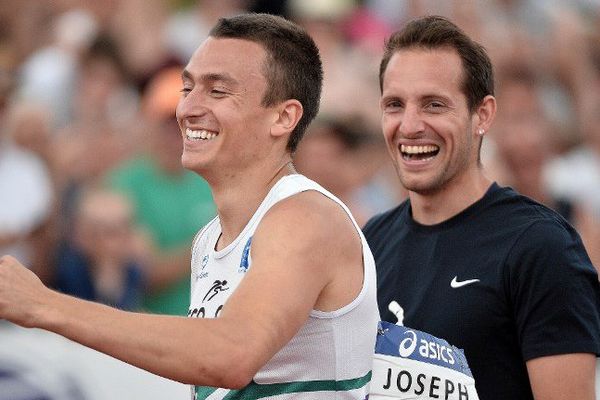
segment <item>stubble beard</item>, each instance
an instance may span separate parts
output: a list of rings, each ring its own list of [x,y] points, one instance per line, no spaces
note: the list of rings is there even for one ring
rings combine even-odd
[[[426,176],[410,176],[412,173],[404,173],[397,163],[396,170],[401,183],[406,190],[416,193],[420,195],[429,196],[434,195],[443,191],[462,174],[466,172],[469,166],[469,156],[468,151],[461,154],[459,158],[452,162],[452,160],[439,167],[435,171],[425,172]]]

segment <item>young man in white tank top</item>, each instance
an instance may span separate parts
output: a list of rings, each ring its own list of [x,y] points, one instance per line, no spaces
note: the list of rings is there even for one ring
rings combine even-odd
[[[0,316],[21,325],[47,329],[154,373],[192,385],[192,397],[199,399],[364,399],[367,395],[378,318],[373,257],[364,239],[346,207],[315,183],[295,173],[291,157],[305,129],[317,113],[323,72],[317,49],[311,38],[297,26],[281,18],[262,14],[250,14],[220,20],[193,56],[183,72],[183,91],[176,115],[183,135],[183,165],[204,177],[211,186],[219,216],[200,232],[193,244],[191,318],[128,313],[70,297],[49,290],[13,258],[5,257],[0,260]]]

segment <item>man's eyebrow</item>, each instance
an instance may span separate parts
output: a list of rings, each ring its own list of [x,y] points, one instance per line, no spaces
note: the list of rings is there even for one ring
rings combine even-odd
[[[401,100],[401,97],[397,95],[391,94],[389,95],[383,95],[381,96],[381,100],[391,100],[389,99],[396,100]]]
[[[192,75],[188,70],[184,69],[183,68],[182,75],[182,79],[192,80],[193,79]]]
[[[206,74],[201,75],[201,80],[212,82],[219,81],[228,84],[233,85],[238,83],[239,82],[230,75],[226,73],[208,73]]]
[[[215,82],[219,81],[227,84],[234,85],[239,82],[230,75],[226,73],[207,73],[201,75],[199,80],[207,82]],[[185,80],[194,80],[193,76],[188,70],[184,69],[182,72],[182,78]]]
[[[382,104],[392,102],[399,102],[403,103],[404,101],[401,97],[393,94],[389,94],[391,95],[385,95],[380,97],[380,99],[379,103]]]

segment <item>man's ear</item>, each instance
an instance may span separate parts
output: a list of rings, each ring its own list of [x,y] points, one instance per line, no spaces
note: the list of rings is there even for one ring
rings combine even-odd
[[[297,100],[293,99],[289,99],[279,104],[275,109],[277,113],[276,118],[271,127],[271,135],[276,136],[289,135],[294,129],[300,120],[303,114],[303,108],[301,103]]]
[[[496,101],[495,97],[491,95],[487,95],[478,107],[475,112],[476,116],[475,115],[474,128],[476,133],[481,136],[487,132],[491,126],[496,114]]]

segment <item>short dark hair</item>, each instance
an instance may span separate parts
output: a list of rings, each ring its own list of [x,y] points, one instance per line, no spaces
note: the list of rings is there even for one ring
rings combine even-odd
[[[487,95],[494,95],[494,75],[491,61],[484,47],[473,40],[468,36],[457,26],[446,18],[438,16],[426,16],[408,22],[403,29],[394,33],[386,42],[383,56],[380,66],[379,78],[381,91],[383,91],[383,80],[386,69],[391,58],[399,50],[415,48],[433,49],[446,47],[456,50],[461,60],[463,69],[463,76],[461,89],[467,98],[468,108],[472,113]]]
[[[290,136],[287,147],[290,152],[294,152],[307,127],[318,113],[323,78],[322,65],[318,49],[312,38],[299,26],[283,18],[274,15],[259,13],[247,13],[228,18],[221,18],[211,30],[209,36],[217,38],[231,38],[247,40],[260,44],[267,51],[267,59],[264,66],[264,75],[267,81],[267,88],[262,101],[263,106],[270,106],[289,99],[296,99],[303,105],[303,115]]]

